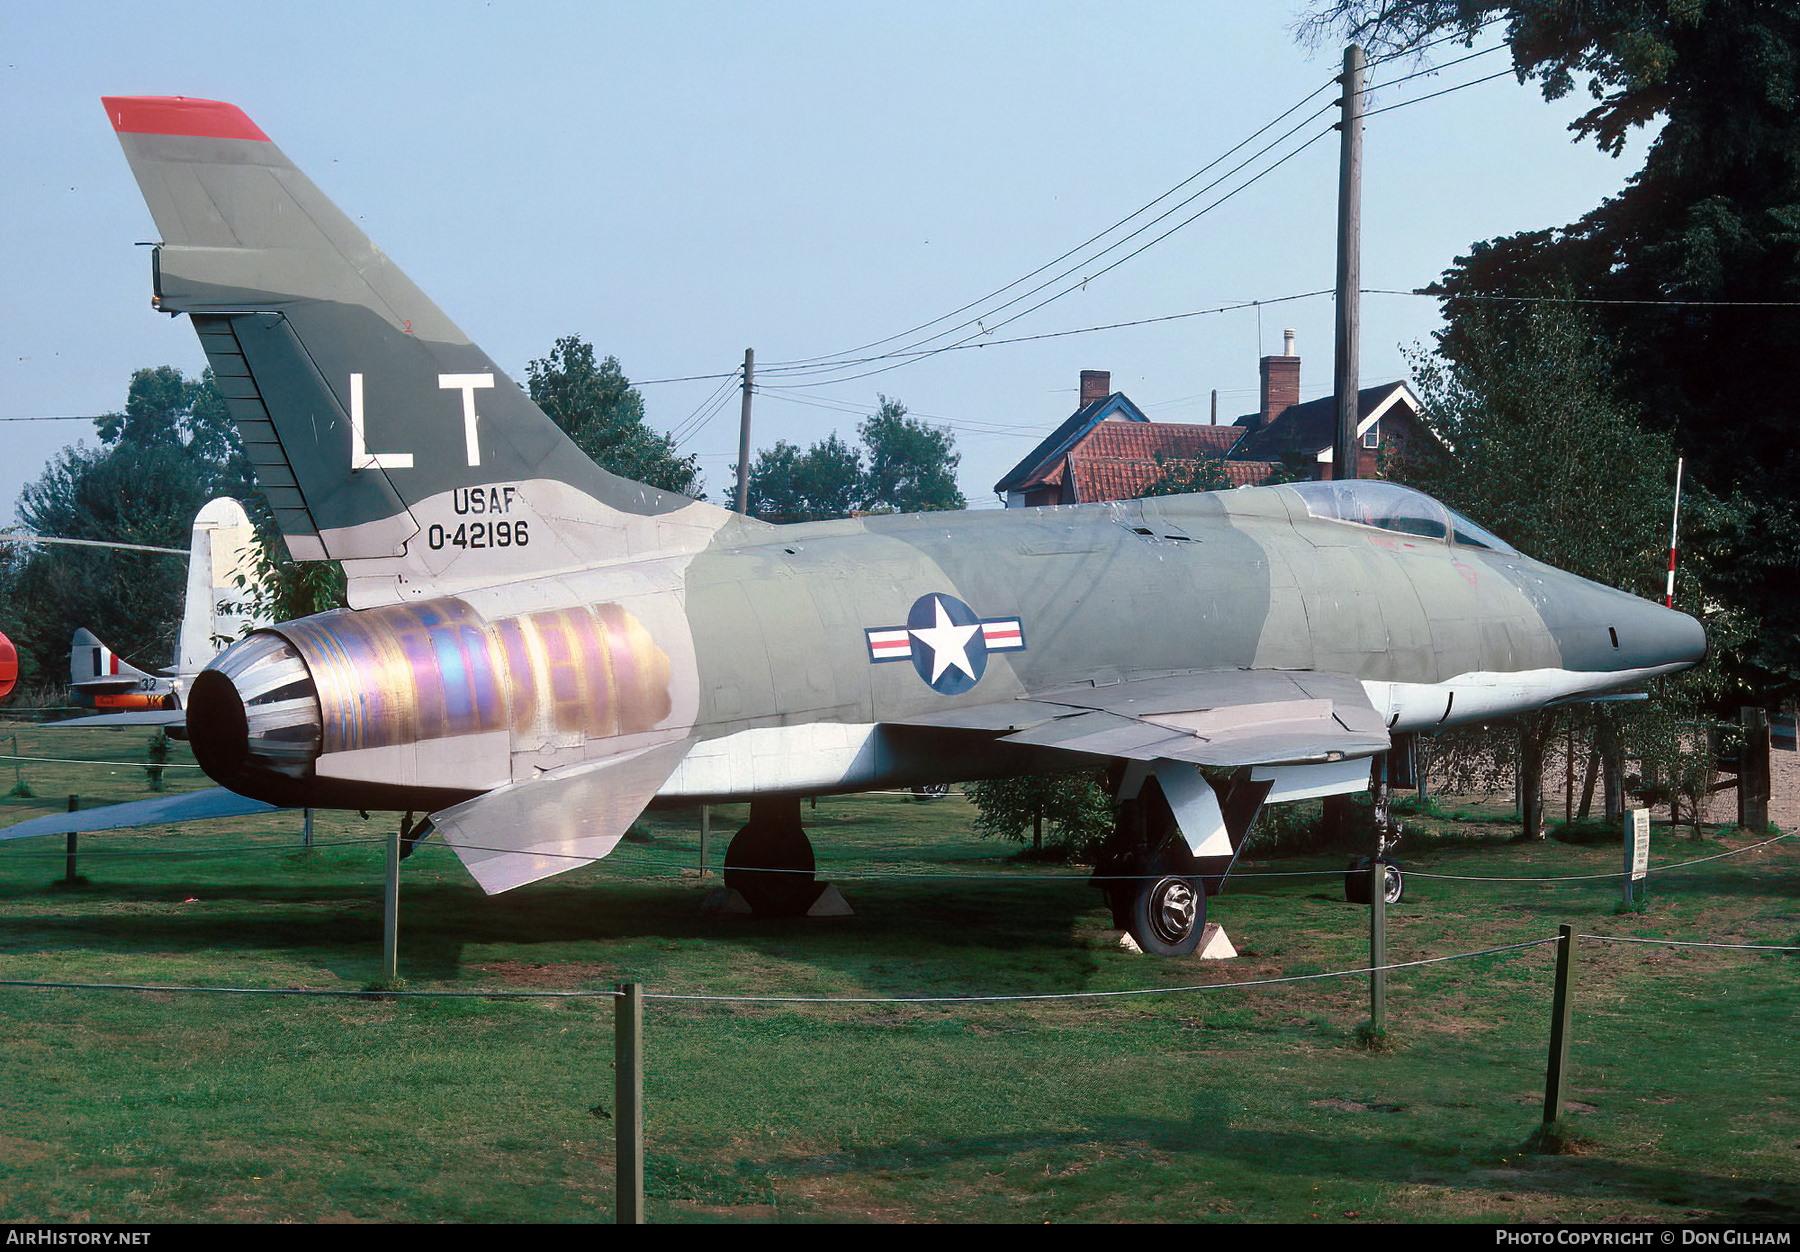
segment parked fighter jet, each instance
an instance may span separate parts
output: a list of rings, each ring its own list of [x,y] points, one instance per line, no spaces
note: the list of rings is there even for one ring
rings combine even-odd
[[[185,721],[184,695],[193,678],[226,645],[241,637],[250,627],[268,624],[255,614],[248,585],[254,583],[254,530],[240,502],[223,496],[208,502],[197,513],[191,532],[184,612],[173,666],[160,674],[146,673],[123,660],[90,631],[81,627],[73,633],[70,656],[70,690],[75,701],[101,711],[96,715],[53,724],[58,726],[177,725]]]
[[[619,478],[598,468],[233,105],[185,98],[109,98],[104,104],[161,234],[154,256],[154,307],[191,318],[295,558],[342,560],[352,607],[262,629],[222,654],[193,683],[187,729],[206,772],[236,792],[282,805],[423,810],[486,891],[499,892],[606,856],[646,805],[749,800],[752,816],[728,849],[728,876],[759,911],[803,911],[817,892],[798,797],[1106,762],[1125,802],[1102,882],[1116,915],[1150,952],[1191,952],[1206,911],[1261,804],[1361,790],[1396,736],[1625,686],[1696,663],[1706,644],[1694,619],[1541,565],[1421,494],[1381,482],[1316,483],[1091,506],[880,517],[775,527]]]

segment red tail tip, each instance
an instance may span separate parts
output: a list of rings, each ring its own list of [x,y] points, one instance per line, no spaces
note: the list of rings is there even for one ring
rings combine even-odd
[[[103,105],[116,132],[207,137],[269,142],[268,137],[237,107],[227,103],[194,98],[146,96],[142,97],[103,97]]]

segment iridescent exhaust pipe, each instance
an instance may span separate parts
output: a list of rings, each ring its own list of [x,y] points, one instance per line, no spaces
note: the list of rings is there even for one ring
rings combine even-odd
[[[588,744],[651,731],[671,713],[670,663],[640,622],[615,604],[534,612],[489,622],[461,599],[442,599],[359,610],[333,610],[257,632],[220,655],[193,681],[187,727],[198,760],[212,778],[237,793],[278,805],[434,811],[510,782],[515,751],[553,765],[580,763]]]

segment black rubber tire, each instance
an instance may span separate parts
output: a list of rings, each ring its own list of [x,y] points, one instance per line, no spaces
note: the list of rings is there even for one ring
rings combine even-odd
[[[1345,897],[1348,902],[1365,905],[1369,903],[1369,872],[1370,857],[1361,857],[1353,860],[1346,871],[1344,882]],[[1384,874],[1384,902],[1390,906],[1400,903],[1404,897],[1405,884],[1403,874],[1399,867],[1390,860],[1383,858]]]
[[[1173,873],[1162,873],[1145,879],[1129,892],[1128,929],[1143,953],[1160,956],[1186,956],[1196,951],[1205,926],[1206,912],[1206,893],[1200,877]]]
[[[794,802],[794,822],[750,822],[739,830],[728,845],[723,876],[727,887],[738,892],[749,905],[754,915],[769,917],[790,917],[804,915],[825,888],[814,879],[816,863],[812,846],[797,823],[798,803]]]

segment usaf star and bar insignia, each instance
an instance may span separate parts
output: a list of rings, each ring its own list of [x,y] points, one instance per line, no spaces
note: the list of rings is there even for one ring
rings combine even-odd
[[[982,619],[962,601],[948,594],[934,593],[920,597],[911,608],[905,626],[869,628],[865,631],[871,663],[911,661],[921,680],[943,695],[955,695],[973,688],[984,674],[989,653],[1026,649],[1021,621],[1017,617]]]

